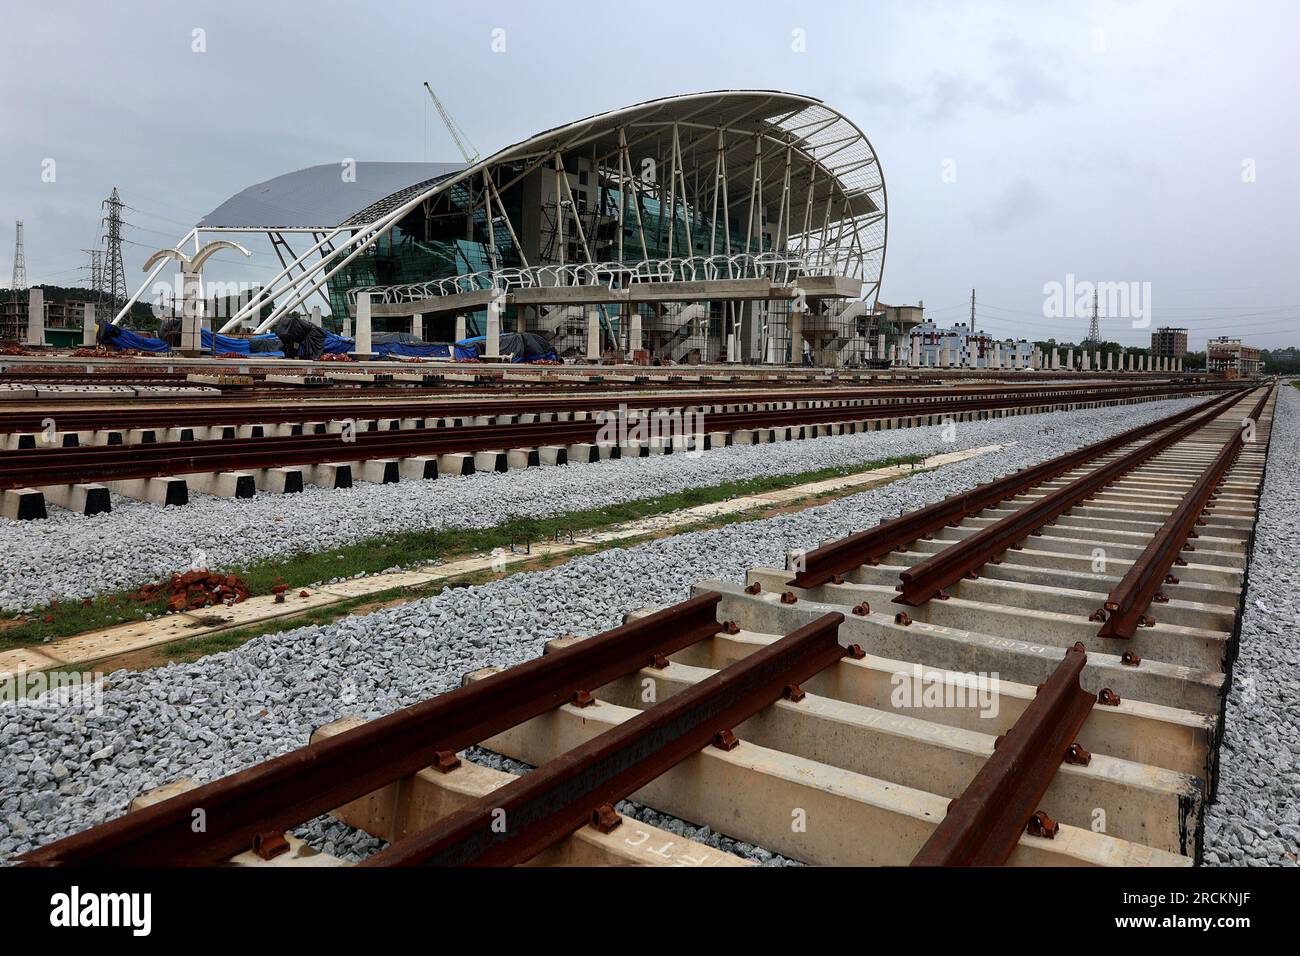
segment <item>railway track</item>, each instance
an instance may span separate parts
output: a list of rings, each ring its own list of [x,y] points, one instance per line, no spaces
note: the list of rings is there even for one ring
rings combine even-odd
[[[1200,854],[1202,808],[1214,795],[1225,689],[1232,665],[1276,389],[1270,386],[1235,388],[1200,405],[791,557],[785,569],[752,569],[745,585],[701,581],[690,599],[591,638],[552,640],[543,656],[515,667],[468,674],[461,688],[369,723],[345,721],[319,729],[308,746],[197,788],[179,785],[144,799],[137,811],[29,852],[24,865],[333,864],[284,835],[286,830],[326,812],[389,841],[365,866],[494,865],[565,862],[718,865],[736,860],[620,816],[614,806],[627,798],[809,864],[1191,865]],[[538,768],[519,777],[461,760],[456,753],[475,743]]]
[[[250,498],[259,490],[292,494],[311,484],[332,488],[351,487],[355,480],[383,483],[542,465],[708,449],[721,445],[761,443],[879,429],[1144,400],[1191,393],[1224,391],[1223,383],[1167,386],[1132,391],[1067,391],[1060,396],[1038,392],[883,401],[854,398],[802,402],[769,402],[755,411],[742,404],[679,406],[632,409],[627,415],[605,412],[609,399],[598,400],[596,417],[585,409],[464,419],[391,417],[322,421],[275,428],[268,426],[213,426],[206,431],[228,437],[193,439],[203,428],[180,429],[192,440],[29,447],[35,440],[0,454],[0,485],[6,517],[20,520],[45,518],[47,501],[89,515],[111,510],[110,492],[166,505],[186,505],[191,489],[225,497]]]
[[[392,396],[354,393],[344,402],[323,401],[316,391],[287,404],[283,395],[268,396],[264,401],[206,396],[184,397],[185,406],[138,405],[53,410],[47,407],[0,412],[0,435],[29,435],[28,447],[36,447],[36,434],[44,429],[53,411],[59,432],[75,437],[78,432],[145,430],[161,431],[222,426],[316,422],[343,419],[421,418],[450,419],[588,412],[610,408],[611,395],[579,396],[532,394],[518,399],[494,397],[492,392],[412,397],[408,391]],[[629,395],[628,403],[643,408],[776,403],[925,402],[979,398],[1035,397],[1058,400],[1074,397],[1081,401],[1106,397],[1129,398],[1186,394],[1216,387],[1205,383],[1162,382],[1130,384],[1035,384],[1008,386],[978,386],[950,389],[923,387],[777,388],[671,392],[664,395]]]

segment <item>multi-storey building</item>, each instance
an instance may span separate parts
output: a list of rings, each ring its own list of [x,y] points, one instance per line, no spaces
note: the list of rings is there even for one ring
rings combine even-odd
[[[1258,374],[1261,366],[1259,349],[1246,345],[1238,337],[1222,336],[1217,338],[1209,339],[1207,343],[1207,372],[1224,374],[1230,378],[1249,378]]]
[[[1185,357],[1188,350],[1188,332],[1187,328],[1161,327],[1151,333],[1151,354],[1157,358],[1169,358],[1173,359]]]

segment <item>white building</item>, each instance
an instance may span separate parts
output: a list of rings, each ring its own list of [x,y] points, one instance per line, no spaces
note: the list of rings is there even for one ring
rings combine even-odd
[[[997,339],[985,332],[971,330],[962,322],[950,328],[938,328],[935,323],[926,321],[911,330],[911,352],[908,362],[911,366],[930,367],[1000,368],[1031,368],[1033,360],[1033,345],[1024,339]]]

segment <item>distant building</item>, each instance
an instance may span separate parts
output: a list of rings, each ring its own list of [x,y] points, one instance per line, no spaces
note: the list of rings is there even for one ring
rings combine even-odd
[[[1239,338],[1228,336],[1217,337],[1207,341],[1207,372],[1225,374],[1228,378],[1252,377],[1258,374],[1261,366],[1259,349],[1244,344]]]
[[[44,326],[47,330],[64,329],[76,329],[79,337],[83,322],[85,305],[96,300],[95,294],[86,289],[84,298],[60,296],[57,290],[47,287],[41,287],[44,291]],[[28,290],[0,292],[0,340],[11,341],[22,340],[27,330],[30,298]]]
[[[1170,358],[1175,359],[1185,357],[1188,350],[1188,332],[1187,328],[1160,327],[1151,333],[1151,354],[1157,358]]]
[[[985,332],[971,330],[962,322],[950,328],[939,328],[932,322],[924,322],[911,330],[911,354],[905,358],[910,362],[925,367],[1006,368],[1031,368],[1033,357],[1033,345],[1026,340],[998,339]]]

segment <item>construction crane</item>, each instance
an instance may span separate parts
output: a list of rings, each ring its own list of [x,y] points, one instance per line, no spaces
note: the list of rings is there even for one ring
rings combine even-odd
[[[439,114],[467,165],[472,165],[478,161],[481,156],[476,149],[471,157],[468,149],[473,149],[473,144],[468,142],[468,137],[453,119],[432,89],[427,80],[423,85],[431,98]]]

